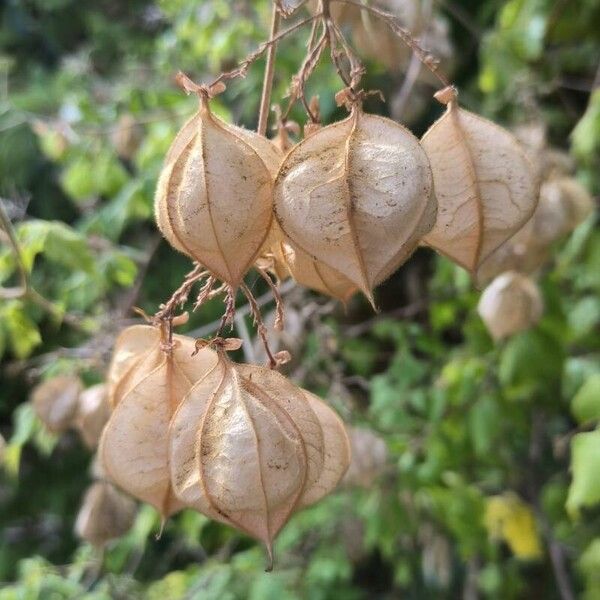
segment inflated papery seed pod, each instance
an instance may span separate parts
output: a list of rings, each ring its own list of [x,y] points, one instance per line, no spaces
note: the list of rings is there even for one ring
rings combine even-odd
[[[119,491],[108,482],[95,482],[87,489],[75,523],[75,533],[82,539],[97,547],[102,547],[109,541],[125,534],[132,526],[137,511],[136,502]]]
[[[263,270],[267,270],[274,274],[278,281],[284,281],[290,274],[281,251],[280,242],[282,235],[275,219],[272,219],[267,236],[260,251],[256,261],[256,265]],[[285,155],[284,142],[281,142],[281,146],[275,141],[269,143],[269,152],[262,152],[265,158],[265,162],[273,178],[275,178]]]
[[[271,241],[270,246],[276,269],[285,270],[298,284],[339,300],[345,304],[358,289],[349,279],[334,269],[314,259],[310,255],[294,245],[284,234],[274,218],[269,235]]]
[[[300,499],[300,506],[308,506],[318,501],[333,491],[338,485],[347,471],[351,462],[352,452],[350,443],[344,423],[333,409],[316,395],[306,390],[302,389],[305,398],[317,417],[323,433],[323,466],[319,476],[313,484],[307,485]]]
[[[299,143],[288,153],[277,176],[275,187],[275,215],[279,225],[295,250],[302,250],[318,263],[336,271],[364,293],[371,302],[373,288],[391,275],[409,256],[420,240],[431,228],[435,220],[436,203],[432,190],[432,178],[428,160],[417,139],[405,128],[389,119],[364,113],[359,106],[355,106],[348,118],[318,130]]]
[[[55,433],[61,433],[72,425],[77,409],[79,395],[82,389],[81,380],[75,376],[58,376],[46,380],[36,386],[32,391],[31,400],[35,411],[37,415],[49,431]]]
[[[517,233],[498,248],[481,264],[476,273],[476,283],[481,288],[495,277],[508,270],[513,270],[527,274],[532,274],[551,258],[551,244],[568,234],[593,211],[593,200],[585,188],[571,177],[550,178],[541,186],[538,204],[532,217]]]
[[[181,129],[168,152],[156,191],[155,210],[158,227],[172,246],[206,267],[216,277],[236,289],[256,258],[267,236],[272,216],[272,193],[273,181],[270,164],[279,160],[278,150],[265,138],[253,132],[227,124],[210,111],[207,93],[200,92],[200,110]]]
[[[542,215],[550,223],[544,228],[541,222],[536,228],[536,234],[541,236],[550,243],[569,233],[588,217],[594,210],[594,204],[593,199],[587,190],[575,179],[571,177],[557,177],[544,182],[540,191],[540,202],[544,210],[538,221],[542,221]],[[550,216],[555,217],[552,221]]]
[[[511,133],[487,120],[458,107],[454,88],[446,88],[435,95],[447,107],[446,113],[432,125],[421,141],[431,165],[438,204],[437,220],[434,228],[423,238],[425,243],[465,268],[474,274],[485,259],[523,226],[534,212],[537,201],[536,177],[532,166],[524,151]]]
[[[541,318],[543,310],[543,303],[540,292],[535,282],[526,276],[516,272],[507,272],[496,278],[483,292],[478,305],[478,311],[492,337],[496,340],[507,338],[517,333],[533,327]]]
[[[155,350],[160,341],[160,332],[158,328],[147,325],[133,325],[123,330],[116,339],[109,367],[106,378],[107,394],[110,406],[114,408],[132,385],[136,383],[136,375],[141,373],[136,367],[140,360],[147,354]]]
[[[386,444],[384,440],[369,429],[362,427],[349,427],[348,431],[351,447],[352,455],[352,459],[343,480],[345,484],[367,488],[371,486],[375,480],[384,470],[388,457],[388,452]]]
[[[475,277],[475,282],[478,289],[482,289],[496,277],[508,271],[517,271],[521,273],[530,275],[535,273],[551,258],[551,247],[546,243],[542,243],[535,237],[534,216],[527,224],[511,238],[492,253],[478,268]]]
[[[341,301],[345,305],[354,294],[359,291],[356,285],[352,283],[349,279],[334,269],[318,261],[302,250],[289,242],[285,241],[281,243],[282,254],[290,274],[298,284]]]
[[[124,386],[125,392],[116,405],[103,433],[98,453],[104,470],[109,479],[131,495],[154,506],[166,518],[183,507],[171,491],[168,451],[168,429],[172,416],[183,398],[189,391],[195,382],[213,368],[217,360],[216,354],[208,348],[201,349],[194,357],[195,339],[173,334],[172,348],[166,350],[159,335],[150,351],[123,376],[134,383]]]
[[[107,395],[107,389],[105,384],[97,384],[85,390],[80,394],[75,419],[75,427],[79,432],[84,442],[88,447],[93,449],[97,446],[104,428],[110,416],[110,407]]]
[[[173,489],[181,501],[214,519],[237,528],[264,543],[272,560],[272,540],[298,507],[314,502],[333,489],[347,468],[349,454],[343,426],[333,411],[315,397],[299,389],[276,371],[252,365],[235,365],[221,352],[218,364],[191,389],[172,420],[170,434],[170,459]]]

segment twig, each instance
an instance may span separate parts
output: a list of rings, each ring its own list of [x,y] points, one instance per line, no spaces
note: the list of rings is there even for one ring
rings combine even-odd
[[[257,131],[259,135],[265,136],[267,129],[268,118],[273,84],[275,62],[277,42],[273,42],[268,48],[266,62],[261,100],[260,104]],[[270,39],[275,37],[278,31],[281,18],[276,1],[273,3]]]
[[[239,77],[245,77],[249,67],[265,53],[272,45],[276,44],[282,39],[286,37],[322,16],[318,14],[304,19],[291,26],[270,39],[261,44],[254,52],[249,55],[232,70],[222,73],[207,86],[212,88],[223,82]]]
[[[402,42],[414,52],[425,67],[446,87],[450,86],[450,82],[445,75],[438,70],[439,60],[434,56],[421,47],[419,43],[415,40],[410,31],[403,26],[397,16],[370,5],[365,4],[357,0],[329,0],[332,2],[339,2],[357,7],[374,15],[383,20],[394,33],[400,38]]]

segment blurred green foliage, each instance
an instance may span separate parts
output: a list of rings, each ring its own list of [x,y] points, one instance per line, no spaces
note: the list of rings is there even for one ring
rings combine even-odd
[[[174,87],[173,76],[178,68],[203,81],[232,66],[266,37],[270,3],[223,0],[130,1],[8,0],[0,8],[0,192],[13,222],[23,264],[35,293],[0,302],[0,355],[3,361],[0,394],[0,431],[7,440],[0,489],[0,600],[47,598],[357,599],[364,598],[558,598],[561,572],[580,598],[600,598],[600,267],[600,233],[592,216],[559,248],[540,280],[546,307],[540,326],[495,347],[475,311],[478,295],[466,273],[423,249],[380,290],[381,313],[374,316],[360,298],[309,331],[302,359],[306,385],[329,397],[349,421],[366,425],[385,439],[390,467],[367,489],[344,489],[293,518],[276,543],[277,570],[266,575],[262,550],[248,539],[195,513],[185,512],[168,523],[162,539],[154,540],[159,518],[148,506],[141,507],[131,532],[99,554],[73,537],[73,520],[85,488],[91,456],[74,434],[58,438],[45,432],[26,400],[33,382],[54,374],[78,372],[89,385],[101,380],[112,340],[134,304],[151,313],[178,284],[190,265],[160,240],[151,218],[155,181],[169,143],[196,103]],[[597,1],[555,2],[548,0],[436,2],[451,26],[456,78],[465,105],[506,125],[542,120],[553,145],[572,151],[579,177],[595,195],[600,191],[600,91],[590,94],[600,52],[600,8]],[[234,122],[255,127],[263,65],[260,60],[244,79],[233,82],[215,102],[215,111]],[[302,34],[280,45],[273,98],[281,99],[305,52]],[[336,73],[324,62],[311,81],[309,92],[320,94],[325,122],[342,115],[333,100]],[[5,243],[0,249],[0,284],[18,286],[18,258]],[[410,125],[418,135],[440,112],[426,92]],[[403,77],[382,75],[380,66],[366,81],[392,98]],[[190,319],[192,330],[221,316],[215,302]],[[419,307],[410,318],[397,318],[396,311],[411,302]],[[334,397],[333,377],[345,384],[346,403]],[[387,107],[373,100],[368,107],[383,113]],[[415,278],[421,282],[416,299],[413,292]]]

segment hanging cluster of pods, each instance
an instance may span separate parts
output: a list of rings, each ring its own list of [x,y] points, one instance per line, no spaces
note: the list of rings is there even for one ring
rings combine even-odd
[[[305,102],[311,121],[302,140],[292,145],[288,133],[295,129],[284,121],[275,140],[223,121],[211,110],[211,98],[224,90],[224,74],[211,85],[197,85],[183,75],[179,79],[185,90],[197,94],[200,106],[176,136],[166,156],[155,197],[156,224],[168,242],[195,262],[195,269],[152,320],[152,324],[129,327],[118,337],[107,376],[106,393],[111,412],[97,451],[103,477],[132,496],[155,507],[165,519],[184,508],[191,508],[264,542],[271,557],[273,539],[295,511],[318,500],[338,486],[350,463],[350,447],[344,424],[327,404],[274,370],[286,357],[272,355],[266,345],[270,367],[234,363],[227,354],[242,342],[221,337],[223,327],[231,322],[238,289],[246,296],[263,340],[265,327],[244,276],[254,267],[277,294],[267,269],[280,280],[290,276],[300,284],[344,302],[360,291],[375,306],[374,289],[392,275],[420,244],[430,247],[466,269],[478,280],[512,269],[502,257],[527,227],[537,232],[540,227],[564,230],[562,225],[550,224],[538,204],[539,174],[524,148],[509,131],[459,107],[455,88],[447,84],[434,96],[447,109],[420,140],[395,121],[363,111],[364,92],[357,87],[361,71],[333,20],[326,1],[318,4],[323,34],[290,91],[293,100],[303,97],[303,81],[313,71],[321,49],[338,41],[351,68],[347,78],[336,61],[346,88],[336,97],[350,112],[345,119],[322,128],[315,120],[319,110]],[[496,339],[528,326],[541,315],[541,301],[535,287],[520,273],[508,273],[485,291],[479,310]],[[226,310],[219,333],[208,342],[173,333],[174,310],[186,301],[193,284],[204,279],[194,307],[217,294],[226,293]],[[77,526],[91,538],[107,540],[107,531],[89,529],[88,514],[92,509],[110,511],[123,501],[101,482],[89,493],[89,508]],[[80,388],[69,391],[60,411],[51,412],[42,399],[35,401],[39,413],[57,430],[73,417]],[[571,182],[558,179],[542,196],[556,205],[556,195],[579,197]],[[362,472],[379,470],[386,454],[374,441],[376,459],[348,477],[368,482]],[[581,220],[584,200],[571,206],[570,224]],[[409,45],[435,73],[432,60],[412,41]],[[409,35],[388,16],[384,17],[403,41]],[[97,403],[91,390],[85,404],[90,414]],[[251,58],[233,73],[243,76]],[[340,59],[332,47],[332,60]]]
[[[232,363],[226,352],[239,348],[239,339],[217,340],[195,352],[195,339],[175,334],[169,343],[157,327],[141,325],[126,329],[117,341],[108,375],[109,397],[113,412],[102,436],[98,455],[105,477],[133,496],[152,505],[166,518],[184,508],[193,508],[215,520],[228,524],[264,542],[272,558],[272,540],[295,511],[317,501],[336,487],[349,466],[350,449],[345,427],[333,410],[318,397],[296,386],[275,370],[255,365]]]

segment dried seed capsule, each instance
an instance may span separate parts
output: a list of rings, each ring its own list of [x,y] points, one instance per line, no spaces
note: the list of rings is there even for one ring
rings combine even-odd
[[[337,299],[346,304],[353,295],[358,292],[358,288],[346,277],[334,269],[318,261],[305,252],[294,246],[288,241],[283,241],[280,246],[288,269],[295,281],[301,285]]]
[[[492,337],[496,340],[503,339],[530,328],[536,324],[542,316],[543,306],[541,295],[537,286],[532,280],[525,276],[515,272],[507,272],[498,277],[484,290],[478,305],[478,311]]]
[[[300,392],[277,373],[264,369],[260,373],[269,372],[268,378],[283,381],[282,389],[268,389],[247,370],[260,367],[249,367],[244,374],[223,355],[215,368],[194,386],[175,415],[171,424],[170,449],[173,489],[182,502],[193,507],[214,519],[233,526],[264,542],[271,554],[272,540],[289,518],[298,503],[308,479],[316,481],[323,462],[323,437],[317,419]],[[297,419],[311,432],[310,444],[305,443]],[[284,394],[291,413],[287,411],[280,398]]]
[[[388,458],[388,451],[384,440],[367,428],[351,427],[348,430],[352,453],[352,459],[343,480],[345,484],[367,488],[371,487],[376,478],[383,472]]]
[[[534,224],[536,235],[548,243],[554,242],[572,231],[594,211],[594,202],[588,191],[575,179],[571,177],[559,177],[550,179],[543,184],[540,191],[540,206],[534,215]]]
[[[79,395],[82,389],[82,385],[79,377],[69,376],[57,376],[42,382],[34,388],[31,398],[35,412],[48,430],[54,433],[61,433],[71,426],[76,413]]]
[[[88,447],[93,449],[97,446],[104,428],[110,416],[110,406],[108,402],[106,384],[99,384],[86,389],[80,394],[75,419],[75,425],[81,436],[84,442]]]
[[[532,217],[519,231],[496,250],[480,265],[476,275],[477,285],[483,286],[505,271],[512,270],[531,275],[550,259],[551,251],[551,244],[569,233],[593,211],[593,200],[585,188],[571,177],[551,178],[543,184],[540,190],[539,202]]]
[[[394,272],[408,257],[424,234],[430,230],[435,220],[436,203],[432,193],[432,177],[427,158],[418,141],[409,131],[391,120],[363,113],[358,106],[347,119],[318,130],[294,147],[285,158],[275,183],[275,215],[282,230],[292,245],[345,277],[371,300],[373,288]]]
[[[522,148],[510,133],[493,123],[458,107],[456,100],[450,100],[445,114],[435,122],[422,139],[422,143],[431,164],[438,203],[438,213],[435,227],[423,238],[425,243],[465,268],[474,274],[485,259],[524,225],[534,212],[537,201],[536,178],[531,164]]]
[[[135,497],[152,505],[166,517],[183,507],[171,492],[168,452],[168,430],[172,415],[193,384],[216,364],[216,354],[208,348],[201,349],[194,357],[195,340],[174,334],[172,351],[166,352],[161,348],[160,339],[156,340],[155,345],[124,377],[135,380],[117,404],[102,435],[99,452],[103,467],[110,480]]]
[[[127,376],[141,359],[145,355],[153,350],[159,342],[160,334],[158,328],[145,325],[134,325],[123,330],[116,339],[111,360],[107,374],[107,394],[110,406],[114,409],[132,382],[132,378]]]
[[[351,461],[351,448],[346,429],[343,422],[330,406],[324,402],[317,396],[306,390],[301,390],[306,400],[319,420],[323,435],[323,465],[319,477],[312,485],[307,485],[300,500],[300,506],[307,506],[318,501],[330,493],[336,488],[347,471]]]
[[[132,526],[135,516],[137,507],[134,501],[120,492],[108,482],[95,482],[87,490],[75,524],[75,531],[78,536],[97,547],[102,547],[110,540],[124,535]]]
[[[271,556],[273,539],[299,505],[312,503],[333,488],[347,467],[348,457],[343,428],[330,409],[311,398],[275,371],[252,365],[235,365],[222,355],[217,366],[194,386],[180,406],[171,423],[170,452],[173,488],[180,500],[214,519],[233,526],[264,542]],[[324,441],[324,431],[329,434],[330,440]]]
[[[237,287],[257,256],[267,235],[272,216],[272,165],[279,160],[278,150],[269,141],[255,133],[225,123],[211,113],[206,96],[202,95],[199,112],[186,123],[176,137],[167,155],[157,188],[155,206],[158,227],[171,245],[203,265],[222,281]]]

